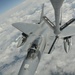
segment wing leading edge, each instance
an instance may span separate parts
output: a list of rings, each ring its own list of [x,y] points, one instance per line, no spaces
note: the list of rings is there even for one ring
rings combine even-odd
[[[18,23],[13,23],[12,25],[19,30],[24,33],[28,35],[34,32],[40,27],[39,24],[33,24],[29,23],[17,22]]]
[[[75,26],[70,26],[66,28],[60,33],[62,34],[58,35],[62,37],[68,36],[75,35]]]

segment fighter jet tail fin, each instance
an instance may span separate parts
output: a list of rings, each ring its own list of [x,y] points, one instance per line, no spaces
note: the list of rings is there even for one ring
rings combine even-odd
[[[44,5],[43,3],[41,13],[40,20],[38,24],[39,24],[43,21],[44,11]]]

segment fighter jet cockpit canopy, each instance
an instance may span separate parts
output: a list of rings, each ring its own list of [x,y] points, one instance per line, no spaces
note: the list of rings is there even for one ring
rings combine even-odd
[[[41,42],[42,42],[42,38],[40,37],[39,37],[33,41],[29,49],[28,50],[27,58],[35,58],[38,54]]]

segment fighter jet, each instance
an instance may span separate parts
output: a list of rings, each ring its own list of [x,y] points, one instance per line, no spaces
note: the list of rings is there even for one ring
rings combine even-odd
[[[50,0],[51,3],[54,9],[55,17],[55,25],[54,23],[50,21],[51,20],[47,18],[45,14],[44,16],[44,4],[42,5],[42,9],[41,16],[39,20],[40,21],[36,20],[36,22],[32,23],[22,23],[24,22],[13,23],[12,25],[16,28],[22,32],[22,37],[20,37],[20,39],[18,43],[17,47],[27,47],[25,46],[29,47],[27,49],[27,55],[24,60],[20,69],[18,75],[33,75],[35,74],[39,63],[42,55],[46,49],[47,50],[49,55],[52,51],[55,44],[57,40],[58,39],[62,39],[64,44],[63,44],[65,52],[67,53],[70,48],[71,44],[71,43],[70,39],[74,36],[75,30],[73,26],[73,28],[71,27],[67,28],[70,24],[74,22],[75,20],[74,18],[70,19],[69,21],[62,25],[61,9],[62,5],[64,1],[65,0]],[[50,40],[49,38],[47,42],[47,39],[48,35],[50,37],[54,36],[52,37],[55,37]],[[52,32],[49,30],[52,30],[53,35],[48,32]],[[69,30],[72,29],[73,31],[73,32]],[[46,26],[47,24],[47,28]]]

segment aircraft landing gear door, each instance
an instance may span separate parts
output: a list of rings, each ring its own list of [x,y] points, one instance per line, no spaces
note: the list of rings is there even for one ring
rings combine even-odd
[[[69,38],[64,38],[63,41],[64,45],[64,49],[66,53],[71,49],[72,42],[72,38],[71,37]]]
[[[17,47],[21,47],[23,44],[24,46],[24,44],[26,41],[28,37],[28,35],[24,33],[23,32],[21,37],[19,37]]]

